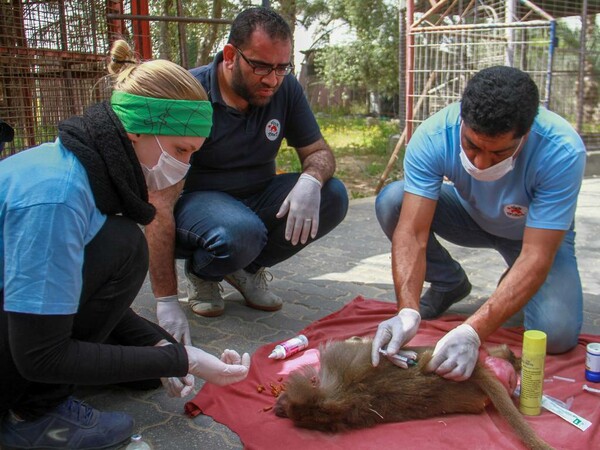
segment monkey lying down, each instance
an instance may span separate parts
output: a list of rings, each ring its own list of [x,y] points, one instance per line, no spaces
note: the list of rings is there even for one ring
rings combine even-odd
[[[296,426],[330,432],[370,427],[380,423],[397,422],[434,417],[452,413],[482,413],[490,400],[527,446],[533,449],[552,449],[549,445],[537,437],[516,407],[503,384],[487,365],[508,366],[509,371],[500,376],[506,385],[510,384],[507,380],[512,376],[512,389],[516,383],[516,371],[520,370],[520,362],[506,345],[487,350],[492,358],[484,364],[479,360],[470,379],[459,382],[448,380],[433,373],[425,373],[424,369],[432,354],[432,348],[404,348],[418,352],[418,364],[407,369],[400,369],[385,358],[381,358],[378,368],[371,365],[371,340],[359,339],[331,342],[321,348],[320,370],[309,365],[291,373],[285,384],[285,392],[280,395],[274,409],[276,415],[290,418]]]

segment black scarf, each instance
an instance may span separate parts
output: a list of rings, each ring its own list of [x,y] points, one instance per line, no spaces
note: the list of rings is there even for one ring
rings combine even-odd
[[[60,123],[58,127],[60,142],[76,156],[86,170],[97,207],[106,215],[122,214],[143,225],[150,223],[154,217],[156,210],[148,201],[147,187],[140,164],[124,128],[108,102],[102,102],[87,109],[83,115],[70,118]]]

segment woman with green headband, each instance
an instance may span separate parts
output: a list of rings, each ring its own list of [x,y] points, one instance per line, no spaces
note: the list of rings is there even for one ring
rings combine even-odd
[[[227,350],[218,358],[190,345],[179,344],[166,330],[138,316],[130,307],[147,274],[149,261],[148,245],[139,224],[156,233],[169,227],[154,227],[156,211],[168,216],[161,206],[161,192],[171,196],[186,173],[192,153],[201,147],[212,126],[212,109],[200,84],[184,69],[171,62],[158,60],[136,64],[130,47],[125,41],[114,42],[108,68],[114,79],[112,100],[89,107],[82,116],[70,118],[60,124],[58,140],[24,151],[0,162],[0,379],[0,444],[6,448],[47,448],[84,449],[113,447],[131,436],[134,421],[127,414],[100,412],[70,396],[75,386],[126,383],[139,387],[151,387],[160,379],[170,395],[183,396],[193,391],[194,375],[219,385],[244,380],[249,370],[249,355]]]

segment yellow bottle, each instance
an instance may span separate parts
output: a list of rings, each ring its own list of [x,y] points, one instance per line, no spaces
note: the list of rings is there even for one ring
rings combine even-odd
[[[519,408],[522,414],[527,415],[539,415],[541,410],[544,376],[544,365],[545,361],[547,336],[544,332],[536,330],[529,330],[524,333],[523,339],[522,362],[520,396],[520,403]]]

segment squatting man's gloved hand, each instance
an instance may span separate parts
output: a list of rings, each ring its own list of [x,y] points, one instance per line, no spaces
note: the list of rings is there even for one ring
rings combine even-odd
[[[435,348],[431,359],[427,366],[427,370],[434,372],[445,378],[460,381],[468,379],[471,375],[473,371],[478,358],[480,343],[480,339],[477,333],[470,325],[464,323],[449,332],[439,340]]]
[[[157,317],[159,325],[173,336],[177,341],[182,343],[185,345],[192,345],[190,329],[186,316],[179,304],[177,295],[157,298]]]
[[[373,366],[379,365],[380,349],[385,349],[385,354],[392,363],[403,368],[407,368],[408,364],[404,361],[393,356],[398,355],[404,356],[410,359],[416,359],[417,354],[412,351],[401,351],[400,348],[414,337],[420,325],[421,317],[418,311],[410,308],[403,308],[397,315],[379,324],[376,334],[372,343],[372,349],[371,358]]]
[[[200,349],[190,346],[185,346],[188,355],[189,369],[189,373],[204,379],[208,382],[221,386],[227,385],[241,381],[248,375],[250,364],[250,355],[245,352],[241,358],[237,351],[226,349],[223,353],[220,359]]]
[[[293,245],[297,244],[299,240],[303,245],[307,242],[309,234],[314,239],[317,234],[319,223],[319,213],[321,198],[321,183],[314,177],[306,173],[302,173],[297,182],[282,204],[275,217],[280,218],[288,214],[286,225],[285,236],[286,240],[290,240]]]

